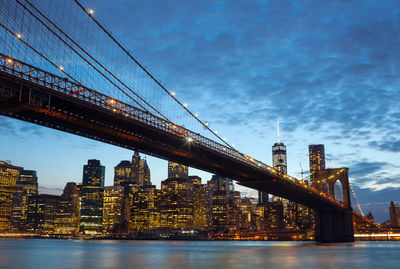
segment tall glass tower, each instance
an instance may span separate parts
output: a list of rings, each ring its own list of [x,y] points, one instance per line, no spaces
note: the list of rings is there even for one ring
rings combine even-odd
[[[326,183],[317,183],[316,180],[315,171],[325,169],[325,154],[324,145],[322,144],[318,144],[316,145],[309,145],[309,152],[310,174],[310,180],[312,185],[315,186],[318,184],[320,189],[325,193],[328,193],[328,187]]]
[[[88,164],[84,165],[83,172],[83,179],[81,195],[81,214],[80,229],[81,233],[85,234],[89,234],[93,235],[102,233],[103,202],[104,189],[105,167],[101,165],[99,160],[92,159],[94,160],[88,160]]]

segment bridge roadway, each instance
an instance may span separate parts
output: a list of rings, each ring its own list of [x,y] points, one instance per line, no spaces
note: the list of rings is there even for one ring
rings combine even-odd
[[[237,180],[239,184],[276,195],[307,206],[317,211],[339,211],[344,209],[343,204],[293,178],[233,149],[139,109],[73,82],[7,56],[0,53],[0,114],[6,116],[89,138],[133,150],[137,150],[153,156],[173,161],[223,176]]]

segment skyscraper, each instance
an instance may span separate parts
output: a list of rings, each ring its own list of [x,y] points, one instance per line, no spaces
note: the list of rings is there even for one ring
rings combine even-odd
[[[193,183],[186,178],[181,178],[171,177],[161,182],[161,197],[160,206],[161,214],[160,219],[162,228],[170,229],[183,228],[191,228],[193,224]]]
[[[168,178],[178,178],[187,179],[188,177],[188,167],[184,165],[179,164],[174,162],[168,161]]]
[[[104,188],[103,216],[103,233],[108,234],[113,234],[120,233],[122,227],[123,217],[124,195],[124,187],[120,186],[110,186]]]
[[[131,162],[127,160],[122,160],[118,165],[114,167],[114,185],[117,186],[121,186],[126,187],[130,184],[133,184],[133,180],[131,180],[131,176],[132,166]]]
[[[393,201],[391,201],[389,209],[390,219],[391,227],[399,227],[400,225],[400,212],[399,205],[394,204]]]
[[[22,170],[19,175],[14,192],[13,197],[12,204],[11,227],[12,232],[24,232],[27,218],[28,202],[29,197],[33,196],[38,194],[38,183],[37,178],[36,171],[30,170]]]
[[[117,185],[125,187],[125,192],[128,193],[130,189],[129,187],[135,184],[139,186],[151,185],[151,179],[150,170],[147,164],[146,158],[142,159],[140,156],[137,150],[132,157],[132,162],[127,160],[121,161],[118,165],[114,167],[114,185],[117,186]]]
[[[94,160],[88,160],[88,164],[84,165],[83,172],[83,178],[81,194],[81,212],[80,229],[81,233],[94,235],[97,234],[101,234],[102,230],[103,205],[104,183],[105,171],[105,167],[101,165],[99,160],[92,159]]]
[[[287,174],[287,163],[286,150],[286,146],[282,143],[280,141],[279,126],[279,122],[278,120],[277,126],[278,142],[274,144],[272,148],[272,152],[273,166],[275,169],[284,173]]]
[[[140,159],[139,164],[139,171],[136,181],[135,179],[135,183],[141,186],[151,185],[151,179],[150,168],[148,167],[146,158],[142,159]]]
[[[130,228],[131,231],[140,232],[155,229],[160,227],[160,211],[159,207],[160,201],[160,190],[157,190],[154,185],[146,185],[138,188],[138,190],[133,194],[131,211]]]
[[[328,193],[328,188],[327,184],[325,184],[317,183],[316,180],[315,171],[325,169],[325,154],[324,145],[322,144],[318,144],[316,145],[309,145],[309,151],[310,173],[310,177],[311,185],[314,186],[314,187],[318,185],[318,189],[325,193]]]
[[[49,234],[54,232],[55,225],[56,212],[57,206],[60,200],[60,196],[44,194],[34,195],[29,198],[29,203],[28,207],[26,231],[30,233]]]
[[[310,178],[312,183],[314,179],[315,179],[314,174],[316,170],[326,169],[325,168],[325,154],[324,145],[322,144],[318,144],[316,145],[309,145],[309,152],[310,172]]]
[[[9,163],[0,160],[0,232],[6,231],[10,231],[10,221],[12,209],[12,199],[16,183],[20,172],[24,168],[20,167],[14,166]]]
[[[56,216],[54,222],[54,232],[60,234],[75,234],[79,231],[80,209],[80,195],[77,184],[73,182],[68,182],[65,187],[63,193],[59,202],[57,206],[56,212]]]
[[[273,145],[272,148],[272,155],[273,167],[277,170],[283,173],[287,174],[287,162],[286,147],[283,142],[282,144],[280,141],[279,125],[279,121],[278,120],[277,127],[277,134],[278,142]],[[259,191],[259,204],[265,204],[268,200],[268,193]]]

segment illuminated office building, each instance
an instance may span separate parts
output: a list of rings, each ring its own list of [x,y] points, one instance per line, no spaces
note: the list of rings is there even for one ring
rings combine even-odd
[[[18,179],[19,173],[24,169],[21,167],[14,166],[9,163],[0,160],[0,233],[5,232],[10,230],[10,222],[12,210],[12,202],[14,190]]]
[[[137,179],[135,182],[140,186],[141,186],[151,185],[151,176],[149,167],[148,167],[146,158],[142,159],[141,159],[139,163],[139,171]]]
[[[162,228],[170,229],[183,228],[191,228],[193,224],[193,183],[186,178],[171,177],[161,182],[160,220],[160,224]]]
[[[196,182],[193,186],[193,228],[204,230],[207,228],[207,185],[203,184],[201,184],[201,178],[197,177],[200,181],[193,181],[191,182]]]
[[[122,160],[118,165],[114,167],[114,185],[117,186],[121,186],[126,187],[130,185],[128,184],[133,184],[133,180],[131,180],[132,163],[131,162],[127,160]]]
[[[60,196],[44,194],[30,196],[28,200],[28,211],[27,216],[26,229],[28,233],[46,234],[50,234],[54,233],[55,223],[56,214],[57,206],[60,200]]]
[[[316,145],[309,145],[309,156],[310,176],[311,184],[314,184],[315,178],[315,171],[325,169],[325,153],[324,146],[323,144],[320,144]]]
[[[211,208],[211,219],[210,228],[214,231],[220,231],[225,229],[229,226],[230,222],[228,215],[228,196],[226,192],[227,191],[219,190],[215,190],[217,191],[213,191],[211,203],[212,203]]]
[[[217,175],[213,175],[210,181],[207,182],[208,187],[213,191],[223,191],[227,194],[228,194],[234,191],[234,189],[233,180],[228,178]]]
[[[279,142],[277,144],[276,142],[272,148],[273,166],[276,170],[277,170],[285,174],[287,174],[287,162],[286,147],[283,143]]]
[[[161,192],[153,185],[146,185],[138,188],[136,192],[133,193],[133,197],[132,201],[130,223],[130,230],[134,232],[141,232],[158,228],[160,227],[160,196]]]
[[[58,234],[69,234],[73,235],[79,232],[80,208],[80,193],[77,184],[73,182],[68,182],[65,187],[63,193],[59,202],[57,206],[55,219],[54,224],[54,232]]]
[[[116,234],[121,232],[123,220],[124,193],[124,187],[120,186],[110,186],[104,188],[103,211],[103,233],[108,234]]]
[[[84,165],[83,174],[83,178],[81,194],[81,208],[80,233],[94,235],[102,233],[103,205],[104,185],[105,167],[101,165],[99,160],[88,160],[88,164]]]
[[[125,187],[125,192],[128,193],[129,191],[129,187],[135,184],[139,186],[151,185],[151,177],[150,170],[148,166],[146,158],[142,159],[141,158],[137,150],[132,157],[132,161],[125,160],[121,161],[118,165],[114,167],[114,185],[117,186],[117,185]]]
[[[13,196],[12,203],[11,228],[11,232],[25,232],[26,228],[26,224],[28,207],[28,201],[29,197],[33,196],[38,194],[38,183],[37,178],[36,171],[28,170],[22,170],[19,175],[16,184]]]
[[[168,162],[168,178],[176,178],[187,179],[188,177],[188,168],[187,166],[176,163],[169,161]]]
[[[266,229],[271,231],[282,230],[284,229],[284,223],[283,208],[282,201],[274,201],[267,204],[265,210],[264,217],[266,225]]]
[[[272,148],[272,156],[273,168],[285,174],[287,174],[287,157],[286,148],[285,144],[280,141],[279,128],[279,121],[278,123],[278,142],[273,145]],[[267,193],[259,191],[259,203],[261,204],[265,204],[268,202],[268,198],[269,198]]]
[[[219,176],[220,175],[213,175],[211,179],[207,183],[207,190],[208,188],[207,197],[208,203],[207,207],[207,211],[208,225],[210,229],[216,231],[225,229],[229,227],[231,223],[235,221],[234,218],[229,219],[229,209],[232,216],[232,208],[230,208],[228,204],[229,200],[229,195],[233,193],[234,191],[233,181],[231,179]]]

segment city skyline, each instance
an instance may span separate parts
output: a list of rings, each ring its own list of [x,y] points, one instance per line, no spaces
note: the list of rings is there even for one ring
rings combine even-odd
[[[195,111],[201,111],[208,120],[241,151],[271,165],[270,147],[276,142],[274,123],[277,118],[281,120],[282,140],[288,149],[288,174],[300,177],[300,162],[307,171],[308,144],[325,144],[327,167],[350,167],[350,179],[361,203],[386,203],[399,200],[400,174],[398,163],[399,144],[396,117],[398,110],[393,102],[398,98],[396,71],[391,66],[396,66],[396,45],[400,39],[394,35],[398,26],[394,19],[399,7],[394,1],[379,5],[373,1],[368,4],[351,2],[330,5],[340,16],[328,16],[323,6],[315,3],[301,7],[288,2],[284,11],[300,13],[301,22],[281,20],[279,11],[285,3],[271,5],[271,18],[264,18],[256,11],[264,6],[258,3],[244,8],[238,3],[187,3],[179,8],[157,2],[127,4],[130,10],[141,10],[131,17],[128,12],[118,8],[108,11],[106,2],[91,3],[96,16],[106,24],[129,47],[164,81]],[[92,158],[100,159],[106,167],[106,185],[111,185],[113,168],[121,160],[130,160],[131,152],[123,149],[37,126],[2,117],[1,139],[4,150],[0,157],[26,169],[37,170],[41,189],[48,188],[61,188],[69,181],[79,181],[81,164]],[[158,186],[165,177],[167,162],[148,157],[149,166],[153,168],[152,181]],[[138,26],[132,35],[128,35],[129,29],[112,20],[115,14]],[[243,10],[238,20],[242,26],[231,30],[227,25],[233,25],[239,10]],[[221,62],[207,70],[202,69],[215,57]],[[354,46],[334,46],[339,38],[346,40]],[[191,173],[208,180],[209,174],[191,169]],[[268,23],[275,23],[280,31],[272,33],[267,27]],[[193,49],[206,60],[202,63],[192,54]],[[187,14],[198,15],[198,23],[192,22]],[[321,11],[309,15],[304,14],[307,8]],[[261,38],[249,35],[261,31],[266,34]],[[145,24],[153,30],[151,34],[140,26]],[[170,22],[174,29],[160,23],[162,20]],[[148,15],[149,11],[158,14],[158,19]],[[247,20],[251,15],[259,20]],[[384,22],[378,22],[378,18],[385,17]],[[332,71],[336,66],[341,73]],[[322,24],[313,25],[315,19]],[[303,27],[303,36],[298,34]],[[319,48],[321,53],[310,48]],[[179,42],[185,38],[190,42]],[[193,31],[187,32],[189,25]],[[230,101],[224,101],[228,95]]]

